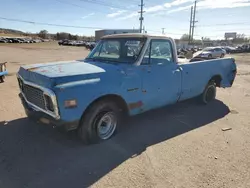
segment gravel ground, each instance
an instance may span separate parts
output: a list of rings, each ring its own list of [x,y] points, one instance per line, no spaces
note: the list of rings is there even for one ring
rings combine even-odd
[[[226,89],[218,89],[217,100],[206,106],[197,105],[193,100],[188,101],[172,106],[153,111],[130,119],[123,131],[107,142],[98,145],[84,146],[77,139],[74,132],[68,133],[63,133],[46,125],[37,124],[27,119],[18,97],[18,87],[15,75],[20,65],[53,61],[79,59],[86,56],[88,52],[84,48],[72,47],[60,47],[55,44],[29,44],[0,46],[0,62],[7,61],[10,74],[6,78],[6,82],[0,85],[0,188],[51,188],[58,187],[63,188],[74,187],[130,187],[199,188],[203,187],[222,188],[250,188],[250,79],[250,55],[244,54],[237,55],[238,73],[236,80],[232,88]],[[230,128],[231,130],[221,131],[225,128]]]

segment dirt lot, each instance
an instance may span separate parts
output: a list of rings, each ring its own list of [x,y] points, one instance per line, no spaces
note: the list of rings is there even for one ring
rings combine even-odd
[[[15,75],[20,65],[53,61],[78,59],[84,57],[89,52],[82,48],[74,47],[60,47],[53,43],[41,44],[0,45],[0,62],[7,61],[10,75],[6,77],[6,82],[0,85],[0,188],[18,188],[23,187],[27,188],[74,187],[133,187],[196,188],[201,187],[224,188],[250,188],[250,55],[242,54],[235,56],[238,64],[238,73],[236,81],[233,87],[229,89],[219,89],[217,100],[207,106],[199,106],[191,100],[174,106],[161,109],[138,116],[130,120],[122,132],[107,142],[98,145],[84,146],[75,138],[75,133],[62,133],[48,126],[37,124],[28,120],[25,115],[17,95],[18,89]],[[233,130],[222,131],[223,128],[230,128]]]

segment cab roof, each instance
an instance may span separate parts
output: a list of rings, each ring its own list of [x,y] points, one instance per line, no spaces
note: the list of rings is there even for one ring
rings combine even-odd
[[[166,39],[170,39],[172,38],[165,36],[167,35],[157,35],[151,34],[135,33],[127,33],[123,34],[115,34],[103,36],[102,39],[117,38],[155,38],[159,39],[160,38]]]

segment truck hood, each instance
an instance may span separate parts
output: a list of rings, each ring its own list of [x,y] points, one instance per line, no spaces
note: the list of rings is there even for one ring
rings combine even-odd
[[[25,80],[36,84],[45,87],[51,88],[56,85],[75,81],[93,79],[103,77],[103,75],[117,73],[122,71],[122,66],[118,66],[114,64],[110,63],[106,63],[96,62],[90,61],[86,62],[82,60],[76,61],[66,61],[56,62],[41,64],[36,64],[25,66],[20,67],[18,74]]]

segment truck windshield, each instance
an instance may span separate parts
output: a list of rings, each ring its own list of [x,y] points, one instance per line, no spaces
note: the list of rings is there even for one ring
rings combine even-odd
[[[102,39],[88,56],[85,60],[98,60],[113,63],[128,63],[130,64],[135,63],[139,56],[146,40],[146,38],[112,38],[108,39]]]

